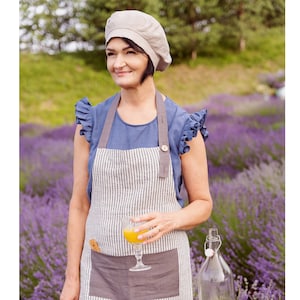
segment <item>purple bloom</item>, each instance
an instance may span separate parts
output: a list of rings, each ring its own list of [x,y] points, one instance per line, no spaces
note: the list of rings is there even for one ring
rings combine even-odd
[[[196,279],[200,266],[204,260],[203,245],[209,227],[216,226],[219,230],[223,243],[220,251],[235,275],[235,288],[238,300],[254,299],[263,300],[284,300],[284,274],[285,264],[284,234],[285,219],[284,192],[285,188],[284,175],[285,135],[284,112],[284,103],[280,101],[265,101],[263,95],[257,94],[242,96],[222,94],[213,96],[203,104],[208,111],[206,125],[210,135],[206,142],[211,192],[214,202],[214,209],[210,219],[190,232],[190,237],[195,296],[197,298],[197,284]],[[66,237],[68,210],[68,203],[71,196],[72,182],[73,139],[75,124],[52,128],[47,128],[39,125],[25,124],[20,127],[20,285],[20,299],[58,299],[63,282],[66,263]],[[199,111],[199,105],[184,107],[190,112]]]

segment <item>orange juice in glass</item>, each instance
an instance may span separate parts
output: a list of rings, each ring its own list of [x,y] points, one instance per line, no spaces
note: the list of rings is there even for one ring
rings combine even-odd
[[[141,243],[142,241],[143,240],[139,240],[138,237],[140,235],[147,232],[149,230],[144,230],[137,232],[135,232],[133,227],[131,228],[127,228],[123,229],[123,233],[126,240],[130,243]]]
[[[138,236],[148,231],[148,230],[145,229],[141,231],[135,233],[135,229],[143,224],[144,223],[138,222],[133,222],[131,217],[127,217],[129,218],[124,219],[122,223],[122,226],[123,234],[125,238],[129,243],[133,245],[134,252],[135,256],[137,262],[135,266],[129,269],[131,271],[142,271],[151,269],[151,266],[145,265],[142,261],[142,255],[143,257],[142,248],[142,244],[143,240],[138,239]]]

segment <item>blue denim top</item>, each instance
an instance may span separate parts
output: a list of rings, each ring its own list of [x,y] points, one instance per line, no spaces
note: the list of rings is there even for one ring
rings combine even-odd
[[[180,205],[183,206],[185,201],[181,195],[182,181],[181,161],[180,156],[189,151],[189,147],[186,142],[196,136],[198,131],[200,131],[205,141],[208,136],[208,132],[204,124],[206,119],[207,110],[203,109],[198,112],[190,114],[167,97],[164,102],[165,104],[168,123],[168,134],[174,181],[177,199]],[[85,136],[90,145],[90,152],[88,165],[89,179],[87,191],[91,201],[92,179],[92,174],[93,164],[99,140],[107,113],[114,97],[113,96],[94,106],[93,107],[87,98],[83,98],[76,103],[76,123],[83,125],[80,134]],[[158,133],[157,118],[148,123],[140,125],[133,125],[125,123],[116,112],[107,146],[107,148],[125,150],[143,147],[158,147]]]

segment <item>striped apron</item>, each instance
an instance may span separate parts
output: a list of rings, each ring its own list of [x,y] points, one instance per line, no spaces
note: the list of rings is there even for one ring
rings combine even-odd
[[[80,300],[151,300],[156,299],[167,300],[192,300],[192,278],[190,262],[190,250],[188,238],[185,231],[173,231],[164,235],[157,241],[143,246],[143,262],[153,268],[146,271],[133,272],[128,269],[136,264],[132,246],[124,238],[122,232],[122,218],[129,216],[136,216],[149,212],[169,212],[176,211],[181,209],[176,197],[169,151],[167,121],[164,103],[160,94],[156,93],[156,98],[158,125],[159,147],[147,148],[139,148],[127,150],[107,149],[106,146],[117,107],[120,97],[119,93],[115,98],[108,113],[98,146],[93,168],[92,198],[91,205],[86,224],[86,232],[80,267],[81,279]]]

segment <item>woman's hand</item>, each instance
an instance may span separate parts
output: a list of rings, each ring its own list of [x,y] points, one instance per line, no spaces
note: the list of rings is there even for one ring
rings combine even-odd
[[[165,234],[175,230],[177,226],[176,221],[176,212],[166,213],[156,212],[152,212],[133,218],[133,222],[145,222],[144,224],[137,228],[137,230],[142,231],[146,229],[148,231],[138,236],[139,240],[143,240],[144,245],[155,241],[162,237]]]
[[[79,300],[80,286],[79,280],[70,280],[66,279],[64,284],[63,289],[60,296],[60,300]]]

